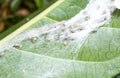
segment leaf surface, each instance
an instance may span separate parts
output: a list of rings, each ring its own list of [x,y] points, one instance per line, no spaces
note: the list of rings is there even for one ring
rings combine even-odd
[[[97,32],[90,35],[79,50],[75,50],[79,44],[79,42],[75,41],[71,41],[66,45],[65,45],[60,41],[56,41],[48,42],[43,41],[43,37],[41,36],[34,42],[32,42],[30,38],[21,42],[22,47],[20,48],[9,48],[11,49],[5,51],[5,54],[1,57],[0,58],[0,68],[1,66],[0,73],[0,78],[51,78],[111,78],[120,72],[120,31],[119,26],[120,28],[120,23],[115,21],[119,21],[119,12],[113,15],[113,20],[111,20],[110,25],[109,23],[107,28],[106,25],[98,30]],[[18,34],[30,29],[46,25],[47,24],[58,22],[62,20],[66,20],[71,18],[72,17],[85,7],[88,2],[87,0],[60,0],[52,6],[42,13],[31,20],[13,33],[7,36],[5,39],[1,40],[0,44],[4,44],[5,43],[16,36]],[[115,16],[118,15],[118,17]]]

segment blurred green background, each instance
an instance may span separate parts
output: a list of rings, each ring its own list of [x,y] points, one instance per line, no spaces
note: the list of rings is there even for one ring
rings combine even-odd
[[[52,4],[56,1],[58,0],[0,0],[0,33],[3,32],[12,27],[17,23],[28,16],[32,13],[38,10],[39,10],[39,14],[41,12]],[[33,16],[35,16],[34,14]]]

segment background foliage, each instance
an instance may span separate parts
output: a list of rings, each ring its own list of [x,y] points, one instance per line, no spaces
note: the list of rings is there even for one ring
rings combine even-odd
[[[26,17],[33,12],[39,9],[39,12],[43,10],[56,1],[57,0],[0,0],[0,18],[1,16],[0,21],[0,32],[2,32],[2,31],[7,29],[14,25],[18,22]]]

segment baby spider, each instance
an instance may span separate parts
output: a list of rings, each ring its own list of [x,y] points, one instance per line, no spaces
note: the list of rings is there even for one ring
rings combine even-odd
[[[65,40],[63,42],[65,46],[69,43],[67,42],[69,41]]]
[[[31,40],[33,43],[37,41],[38,38],[36,37],[32,37]]]
[[[45,41],[50,41],[50,38],[46,36],[44,37]]]
[[[61,25],[61,27],[60,27],[62,31],[65,31],[66,29],[65,25]]]
[[[20,44],[16,44],[12,46],[15,48],[19,48],[17,49],[22,48],[22,45]]]
[[[57,41],[59,38],[59,34],[55,34],[57,35],[54,35],[54,37]]]
[[[86,21],[90,20],[90,16],[86,16],[85,19]]]
[[[0,57],[2,57],[5,53],[4,52],[0,52]]]
[[[97,32],[98,28],[95,28],[90,32],[93,33]]]

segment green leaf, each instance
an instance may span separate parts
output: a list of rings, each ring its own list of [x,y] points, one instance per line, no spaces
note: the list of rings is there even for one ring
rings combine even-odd
[[[35,0],[35,5],[36,3],[37,8],[42,8],[44,4],[43,0]]]
[[[17,10],[21,3],[21,0],[13,0],[11,4],[11,10],[13,11]]]
[[[120,10],[116,10],[113,14],[112,21],[111,20],[110,24],[107,25],[107,27],[120,28],[119,24],[120,25],[119,19],[120,21]]]
[[[18,48],[13,47],[8,50],[6,50],[4,56],[1,52],[0,63],[0,68],[1,66],[0,73],[0,78],[51,78],[111,78],[120,73],[120,28],[119,30],[120,23],[115,21],[119,21],[119,17],[116,17],[116,15],[120,15],[118,13],[113,15],[114,18],[115,16],[115,20],[111,20],[111,23],[107,25],[111,27],[106,27],[106,25],[98,30],[97,32],[90,35],[79,50],[76,50],[79,43],[78,41],[71,41],[66,45],[62,44],[64,43],[60,41],[44,42],[42,36],[39,36],[37,40],[33,43],[30,38],[21,42],[22,47]],[[47,24],[58,22],[62,20],[66,20],[72,17],[85,7],[88,2],[89,1],[83,0],[60,0],[54,4],[42,13],[38,15],[11,34],[9,35],[0,42],[0,46],[5,44],[19,34],[27,30],[38,27],[43,26]],[[117,27],[115,26],[117,23]]]

